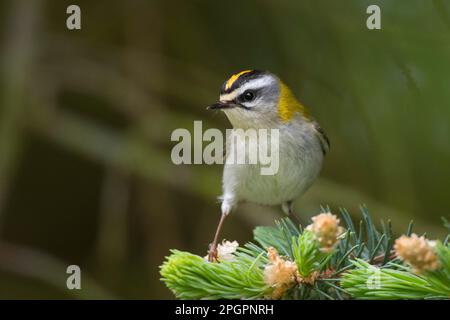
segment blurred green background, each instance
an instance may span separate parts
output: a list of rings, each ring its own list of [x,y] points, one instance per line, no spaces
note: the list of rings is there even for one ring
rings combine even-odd
[[[366,204],[376,220],[391,218],[397,233],[402,233],[411,218],[416,221],[416,232],[426,232],[432,238],[445,235],[440,216],[448,216],[450,169],[450,2],[442,0],[410,0],[218,1],[198,0],[150,1],[140,0],[118,1],[2,0],[0,4],[1,39],[0,100],[0,298],[129,298],[152,299],[173,297],[159,280],[158,267],[172,247],[205,255],[220,213],[217,197],[221,191],[221,165],[173,165],[170,159],[170,133],[177,128],[193,129],[193,120],[203,120],[204,128],[215,127],[224,130],[230,126],[223,114],[206,112],[205,106],[216,101],[223,81],[234,72],[250,68],[270,70],[281,77],[312,112],[330,137],[331,149],[319,180],[296,205],[296,210],[305,222],[327,204],[337,213],[339,207],[346,207],[358,219],[358,206]],[[244,204],[229,217],[221,236],[242,243],[252,239],[251,231],[256,225],[269,224],[282,215],[280,209]],[[70,31],[66,29],[66,9],[69,4],[79,4],[82,12],[82,30]],[[66,290],[66,266],[78,264],[82,271],[82,290]],[[379,4],[382,12],[382,30],[368,30],[366,8],[371,4]]]

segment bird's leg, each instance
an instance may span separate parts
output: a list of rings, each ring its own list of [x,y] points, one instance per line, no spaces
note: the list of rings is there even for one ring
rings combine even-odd
[[[208,259],[211,263],[212,262],[216,261],[218,257],[217,248],[218,240],[221,229],[224,221],[228,213],[224,212],[221,215],[221,217],[218,225],[216,231],[213,242],[212,243],[209,248],[208,255]]]
[[[292,209],[291,209],[288,214],[290,218],[297,226],[301,225],[300,219],[297,216]]]
[[[293,207],[293,203],[292,201],[288,201],[288,202],[282,204],[282,208],[283,210],[293,222],[297,225],[301,225],[301,223],[299,219],[295,213],[294,212]]]

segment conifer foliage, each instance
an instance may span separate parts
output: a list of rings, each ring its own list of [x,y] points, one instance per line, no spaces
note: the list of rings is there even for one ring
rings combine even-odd
[[[312,218],[312,222],[304,228],[296,225],[287,218],[277,221],[275,227],[261,226],[254,229],[254,241],[239,247],[236,242],[223,242],[219,247],[218,261],[213,263],[200,256],[173,249],[160,268],[162,280],[177,298],[184,299],[362,299],[450,299],[450,249],[448,245],[449,236],[443,241],[432,241],[412,233],[412,222],[403,235],[395,240],[389,220],[386,224],[382,220],[380,230],[375,227],[366,207],[361,207],[361,219],[357,227],[353,224],[350,214],[345,210],[341,210],[341,219],[327,210]]]

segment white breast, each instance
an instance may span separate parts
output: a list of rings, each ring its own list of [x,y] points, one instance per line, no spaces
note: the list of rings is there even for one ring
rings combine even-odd
[[[318,175],[322,166],[323,154],[312,124],[294,120],[279,128],[280,139],[279,150],[279,169],[275,175],[261,175],[261,164],[235,164],[226,163],[224,167],[223,182],[222,210],[229,212],[238,201],[247,201],[267,205],[277,205],[287,201],[295,200],[309,188]],[[239,150],[241,148],[245,148],[244,136],[237,135],[236,139],[229,149],[235,148],[240,152],[249,150]]]

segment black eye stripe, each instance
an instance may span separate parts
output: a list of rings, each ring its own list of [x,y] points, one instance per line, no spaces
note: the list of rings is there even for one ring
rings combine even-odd
[[[237,96],[235,100],[239,103],[246,103],[255,101],[258,97],[259,93],[260,93],[261,89],[250,89],[246,90],[238,96]],[[250,100],[250,96],[249,94],[250,92],[252,97]]]

